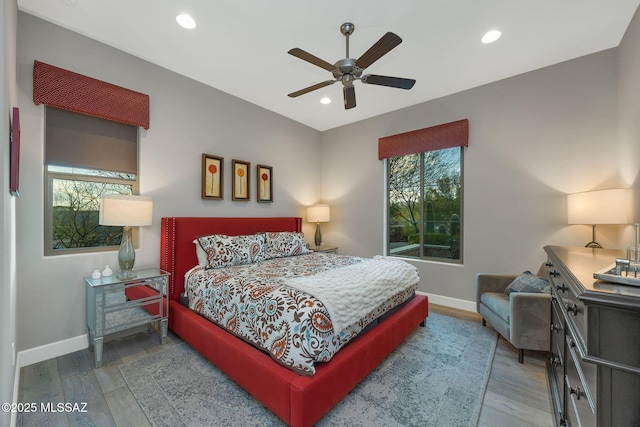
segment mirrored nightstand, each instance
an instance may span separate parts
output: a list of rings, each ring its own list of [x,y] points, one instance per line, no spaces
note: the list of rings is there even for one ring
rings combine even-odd
[[[160,342],[166,344],[168,321],[168,311],[165,299],[167,293],[169,273],[158,268],[135,270],[137,277],[128,279],[118,279],[116,275],[95,279],[85,276],[87,303],[87,321],[89,345],[89,351],[93,350],[95,355],[95,367],[99,368],[102,364],[102,351],[105,338],[116,338],[140,332],[159,323]],[[128,295],[133,288],[141,286],[148,287],[144,297],[132,297]]]

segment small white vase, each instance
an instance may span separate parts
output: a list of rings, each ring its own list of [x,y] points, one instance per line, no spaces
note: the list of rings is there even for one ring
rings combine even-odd
[[[100,271],[96,269],[97,270],[94,270],[91,277],[94,279],[98,279],[102,276],[101,275]]]
[[[106,265],[105,269],[102,271],[102,275],[103,277],[107,277],[112,276],[113,272],[109,265]]]

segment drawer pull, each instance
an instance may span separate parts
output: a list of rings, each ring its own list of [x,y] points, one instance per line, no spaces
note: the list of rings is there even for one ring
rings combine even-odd
[[[555,277],[559,276],[559,273],[556,271],[550,271],[549,274],[550,276]]]
[[[551,262],[547,262],[546,261],[545,266],[551,268],[549,267],[553,267],[553,263]]]
[[[557,286],[557,288],[559,291],[563,293],[567,291],[568,289],[568,287],[564,284],[559,285],[561,286]]]
[[[557,333],[562,330],[562,328],[560,324],[552,324],[550,328],[552,332],[556,332]]]
[[[567,313],[571,312],[574,316],[577,316],[578,314],[578,306],[575,304],[566,304],[566,309]]]
[[[576,400],[580,400],[581,397],[585,395],[584,394],[577,385],[576,387],[572,387],[569,389],[569,393],[576,396]]]

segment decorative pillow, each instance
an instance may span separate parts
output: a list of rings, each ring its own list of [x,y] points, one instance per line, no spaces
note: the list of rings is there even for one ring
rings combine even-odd
[[[208,265],[207,254],[200,244],[197,238],[193,242],[196,248],[196,253],[198,261],[198,265],[201,267],[205,267]]]
[[[550,285],[548,281],[531,273],[530,271],[526,271],[514,279],[504,291],[507,295],[513,292],[536,293],[550,293]]]
[[[206,252],[207,262],[206,268],[216,268],[248,264],[265,260],[264,244],[265,239],[263,234],[231,236],[219,234],[202,236],[197,239],[201,247]]]
[[[314,252],[307,248],[306,242],[304,240],[304,234],[300,232],[268,232],[264,234],[266,242],[265,247],[265,259],[299,255]]]

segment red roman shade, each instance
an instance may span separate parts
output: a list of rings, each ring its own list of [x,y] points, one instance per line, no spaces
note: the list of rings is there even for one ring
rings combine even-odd
[[[468,146],[468,120],[465,119],[448,123],[386,137],[379,138],[379,159],[382,160],[386,158],[401,156],[418,153],[455,147]]]
[[[144,94],[76,73],[34,60],[33,79],[33,100],[36,105],[42,104],[91,116],[127,124],[149,128],[149,96]]]

